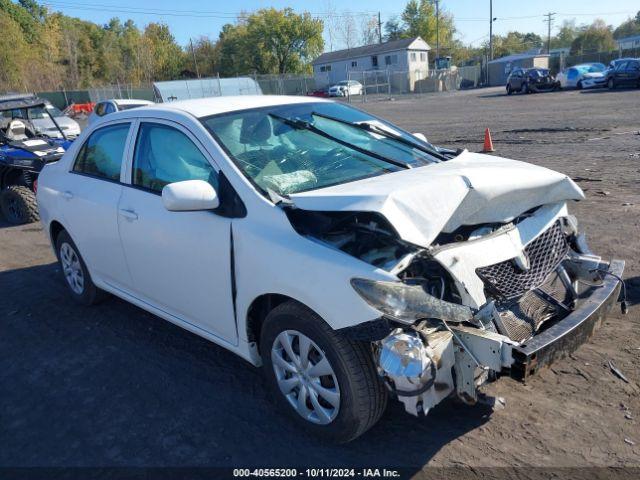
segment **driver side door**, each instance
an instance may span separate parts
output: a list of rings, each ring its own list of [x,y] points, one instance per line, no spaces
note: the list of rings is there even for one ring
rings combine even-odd
[[[220,216],[212,211],[173,212],[165,209],[161,196],[162,188],[169,183],[197,179],[207,181],[218,189],[218,172],[197,139],[186,129],[177,123],[153,119],[140,122],[133,151],[130,173],[118,205],[118,222],[120,235],[132,281],[128,289],[135,297],[169,315],[171,319],[189,329],[203,330],[233,344],[238,343],[232,299],[230,244],[231,219]]]

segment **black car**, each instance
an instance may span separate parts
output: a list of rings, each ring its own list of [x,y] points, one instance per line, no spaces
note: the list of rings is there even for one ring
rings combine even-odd
[[[614,89],[619,86],[640,87],[640,59],[629,59],[618,63],[617,64],[614,69],[609,70],[607,73],[607,85],[609,89]]]
[[[533,68],[517,68],[512,71],[508,77],[506,86],[507,94],[511,95],[514,92],[528,93],[555,90],[559,88],[559,84],[554,77],[552,77],[548,69],[535,67]]]

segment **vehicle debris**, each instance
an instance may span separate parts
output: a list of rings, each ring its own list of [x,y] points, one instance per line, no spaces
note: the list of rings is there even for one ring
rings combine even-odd
[[[624,441],[626,443],[633,446],[635,445],[635,442],[632,440],[628,438],[625,438]]]
[[[608,365],[610,369],[615,375],[626,383],[630,383],[629,381],[623,373],[616,366],[613,362],[612,360],[608,360]]]

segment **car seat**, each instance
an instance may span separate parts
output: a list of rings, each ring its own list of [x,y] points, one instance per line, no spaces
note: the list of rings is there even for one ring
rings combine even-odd
[[[28,136],[26,134],[26,127],[24,123],[20,120],[12,120],[9,124],[6,130],[5,137],[10,141],[23,141],[28,139]]]

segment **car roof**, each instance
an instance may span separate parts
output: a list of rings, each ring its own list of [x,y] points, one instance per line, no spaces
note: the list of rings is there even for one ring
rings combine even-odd
[[[104,101],[111,101],[117,104],[118,105],[152,105],[155,103],[154,102],[142,99],[112,99]]]
[[[156,104],[144,108],[145,111],[181,111],[189,113],[197,118],[213,115],[255,108],[293,104],[314,103],[331,101],[315,97],[272,95],[242,95],[238,96],[227,96],[185,100]]]
[[[0,100],[0,111],[4,111],[18,109],[30,108],[47,106],[50,103],[44,99],[31,96],[24,96],[26,97]]]

